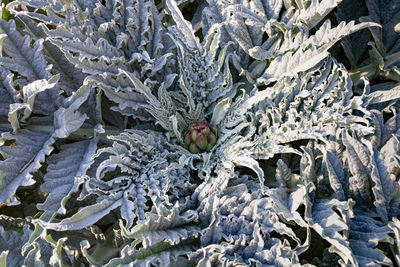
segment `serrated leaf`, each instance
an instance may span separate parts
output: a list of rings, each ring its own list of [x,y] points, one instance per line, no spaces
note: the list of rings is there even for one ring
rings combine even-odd
[[[312,0],[310,4],[306,8],[300,9],[300,12],[296,20],[305,24],[310,29],[314,27],[333,9],[343,0],[324,0],[320,1],[316,0]]]
[[[122,193],[121,193],[109,198],[110,199],[105,199],[97,203],[90,206],[87,206],[81,209],[75,214],[71,217],[65,219],[58,223],[50,223],[43,221],[38,221],[39,224],[46,229],[50,229],[58,231],[78,230],[93,224],[103,217],[109,213],[114,209],[118,208],[121,204],[122,200]]]
[[[349,229],[348,225],[350,217],[352,214],[352,205],[354,205],[353,201],[344,202],[338,201],[335,199],[323,199],[313,202],[312,219],[311,225],[316,232],[322,236],[327,241],[333,245],[335,249],[330,248],[330,251],[334,251],[339,254],[346,264],[356,265],[356,260],[349,246],[349,242],[347,240],[347,232]],[[339,216],[335,211],[336,209],[340,214]],[[342,230],[344,234],[339,234]]]
[[[40,168],[41,164],[45,159],[45,156],[50,154],[53,149],[51,146],[55,140],[50,134],[44,132],[22,129],[18,134],[3,136],[11,140],[16,139],[16,145],[12,147],[1,147],[0,152],[6,160],[0,162],[0,179],[1,183],[0,192],[0,202],[8,203],[6,205],[17,205],[19,202],[14,195],[19,186],[24,186],[31,185],[35,183],[30,173]]]
[[[59,48],[58,48],[46,39],[43,43],[43,51],[45,58],[49,64],[53,64],[53,68],[51,69],[51,73],[56,74],[60,74],[60,78],[59,83],[61,88],[66,91],[69,96],[75,91],[79,89],[83,82],[85,76],[79,69],[75,68],[73,64],[70,63]],[[41,38],[45,39],[46,35],[42,27],[45,27],[37,23],[26,15],[22,13],[17,13],[16,18],[22,21],[29,30],[34,39],[37,40]]]
[[[128,231],[125,229],[123,233],[126,237],[135,239],[142,242],[144,248],[150,247],[162,241],[168,242],[172,245],[178,244],[181,240],[185,240],[194,235],[197,235],[199,231],[199,227],[193,223],[197,220],[197,214],[193,211],[188,211],[182,214],[174,207],[171,212],[167,210],[158,215],[151,213],[147,213],[146,220],[139,224],[138,224]]]
[[[358,262],[359,266],[369,266],[392,265],[391,260],[375,247],[381,242],[387,242],[392,243],[392,239],[389,235],[390,231],[389,227],[374,219],[373,218],[374,214],[370,212],[366,213],[359,210],[355,210],[355,217],[350,222],[349,238],[350,246]]]
[[[336,155],[335,155],[331,152],[327,150],[325,150],[323,156],[324,154],[324,163],[326,167],[328,174],[330,184],[332,188],[336,194],[337,198],[342,201],[346,199],[345,191],[343,187],[344,187],[344,180],[345,178],[342,164]]]
[[[349,185],[351,193],[352,193],[357,201],[361,203],[367,203],[371,201],[371,198],[369,190],[369,173],[371,172],[370,161],[370,154],[366,146],[356,139],[350,136],[345,132],[343,132],[343,142],[347,149],[349,169],[353,176],[349,178]]]
[[[66,211],[65,206],[66,202],[72,193],[77,191],[79,186],[83,181],[82,177],[86,172],[92,162],[91,158],[95,152],[97,147],[97,139],[95,138],[90,141],[88,140],[65,145],[61,147],[61,152],[57,154],[53,154],[48,160],[47,174],[44,177],[44,182],[41,186],[42,191],[48,194],[45,202],[37,204],[38,209],[43,210],[47,213],[53,214],[56,213],[65,214]],[[70,155],[74,155],[74,157],[67,157]]]
[[[28,241],[30,232],[28,224],[22,229],[22,233],[10,230],[11,231],[7,231],[0,225],[0,249],[1,255],[0,257],[3,262],[7,262],[3,266],[22,266],[24,262],[24,258],[21,253],[21,249],[23,245]]]
[[[376,26],[380,26],[374,23],[362,23],[355,26],[353,21],[348,24],[342,23],[335,28],[331,29],[329,19],[318,30],[314,35],[305,40],[298,50],[294,52],[289,52],[274,59],[267,68],[262,77],[258,78],[258,81],[266,84],[275,81],[280,77],[287,76],[292,76],[299,72],[305,71],[311,68],[328,56],[328,49],[334,45],[340,38],[367,27]]]
[[[374,204],[379,215],[384,222],[388,222],[388,221],[392,216],[396,216],[398,214],[390,214],[390,206],[391,202],[395,196],[399,189],[399,188],[395,181],[395,178],[388,173],[388,169],[383,160],[379,152],[372,145],[368,143],[368,148],[371,154],[371,163],[372,167],[371,172],[371,179],[374,184],[372,188],[375,198]]]
[[[369,94],[368,96],[370,99],[368,102],[369,105],[380,103],[388,101],[393,100],[400,98],[400,85],[398,85],[389,90],[375,91]]]
[[[3,51],[4,55],[0,59],[0,65],[12,71],[17,72],[26,77],[27,81],[34,81],[40,79],[49,79],[50,77],[47,64],[42,53],[43,45],[43,40],[37,40],[31,48],[29,36],[22,36],[16,29],[14,20],[7,21],[0,20],[0,32],[8,34],[3,43]]]

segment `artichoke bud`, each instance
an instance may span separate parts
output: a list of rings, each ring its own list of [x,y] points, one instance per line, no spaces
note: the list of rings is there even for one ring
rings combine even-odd
[[[189,125],[188,129],[185,134],[184,139],[185,147],[192,153],[201,153],[206,151],[209,152],[212,148],[216,142],[217,138],[217,132],[215,128],[210,125],[206,120],[201,122],[194,122]]]

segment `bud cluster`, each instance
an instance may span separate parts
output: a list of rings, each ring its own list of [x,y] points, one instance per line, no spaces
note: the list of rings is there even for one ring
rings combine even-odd
[[[188,129],[185,134],[184,141],[186,147],[190,152],[194,153],[209,152],[216,142],[217,136],[217,130],[213,127],[206,121],[200,122],[194,122],[189,125]]]

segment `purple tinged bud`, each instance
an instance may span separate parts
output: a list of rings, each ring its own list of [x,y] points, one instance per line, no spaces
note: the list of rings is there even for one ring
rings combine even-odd
[[[192,143],[191,145],[190,143],[189,150],[190,151],[195,154],[200,152],[196,145],[197,144]]]
[[[201,153],[206,151],[209,152],[215,144],[217,138],[216,129],[210,125],[206,120],[201,122],[195,122],[190,124],[185,134],[184,141],[186,147],[190,152],[195,153]]]
[[[185,145],[187,148],[190,144],[190,140],[191,142],[190,137],[191,137],[190,133],[186,133],[184,140]]]
[[[206,149],[208,144],[208,140],[207,136],[206,136],[199,134],[198,139],[196,143],[198,147],[201,151],[204,151]]]

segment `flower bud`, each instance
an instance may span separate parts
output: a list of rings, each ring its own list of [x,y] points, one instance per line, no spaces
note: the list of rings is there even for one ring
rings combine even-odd
[[[190,152],[194,153],[209,152],[212,148],[216,142],[217,136],[217,132],[215,128],[210,125],[206,120],[201,122],[194,122],[189,125],[188,129],[185,134],[184,138],[184,142],[186,147]]]

